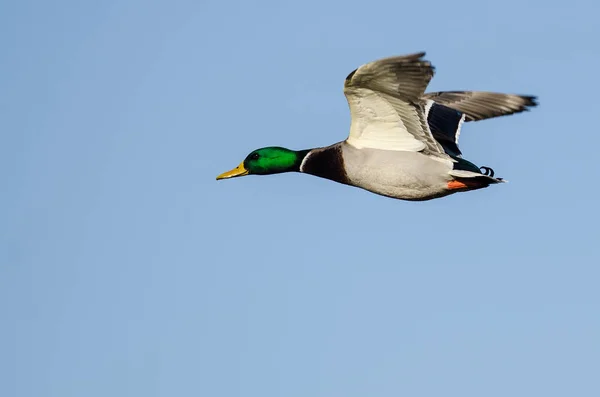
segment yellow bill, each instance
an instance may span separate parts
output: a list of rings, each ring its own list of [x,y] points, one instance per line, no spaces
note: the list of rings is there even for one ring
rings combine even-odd
[[[221,174],[216,177],[217,180],[230,178],[248,175],[249,171],[245,169],[244,164],[242,161],[236,168]]]

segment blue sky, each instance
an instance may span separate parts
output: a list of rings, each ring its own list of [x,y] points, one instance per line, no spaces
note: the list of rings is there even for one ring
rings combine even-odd
[[[473,0],[447,2],[347,1],[260,2],[174,1],[23,1],[0,4],[0,139],[0,174],[4,189],[0,199],[0,395],[8,397],[129,396],[453,396],[599,396],[600,347],[598,223],[598,127],[594,117],[600,104],[597,73],[600,68],[598,6],[591,1],[550,2],[509,0],[489,5]],[[425,50],[438,71],[428,90],[477,89],[538,95],[541,106],[527,114],[464,125],[460,143],[467,160],[492,167],[511,183],[423,203],[396,201],[306,175],[291,174],[216,182],[214,176],[237,165],[253,149],[274,144],[299,149],[331,144],[347,137],[350,115],[342,92],[343,78],[358,65],[378,58]]]

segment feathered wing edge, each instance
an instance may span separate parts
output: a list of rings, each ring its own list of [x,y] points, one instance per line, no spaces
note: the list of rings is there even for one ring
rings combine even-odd
[[[510,115],[527,111],[538,105],[537,97],[533,96],[479,91],[446,91],[442,92],[425,93],[424,99],[428,99],[458,111],[465,114],[465,121],[476,121],[491,118]]]

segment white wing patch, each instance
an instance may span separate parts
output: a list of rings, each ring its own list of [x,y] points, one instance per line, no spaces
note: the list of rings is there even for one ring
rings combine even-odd
[[[384,98],[376,92],[366,88],[353,88],[346,95],[349,103],[352,122],[349,136],[347,142],[357,148],[369,148],[385,150],[408,151],[420,151],[427,147],[426,143],[418,139],[410,132],[395,108]],[[418,116],[416,110],[406,103],[406,113],[414,113],[415,120]]]
[[[424,116],[425,120],[427,120],[429,115],[430,110],[435,101],[432,100],[426,100],[425,103]]]
[[[463,124],[466,118],[466,115],[463,113],[459,122],[455,136],[455,143],[458,145],[460,135],[461,131],[462,124]]]

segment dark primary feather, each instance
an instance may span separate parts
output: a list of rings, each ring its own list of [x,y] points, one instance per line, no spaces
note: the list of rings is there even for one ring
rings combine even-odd
[[[533,96],[477,91],[448,91],[442,92],[425,93],[424,99],[428,99],[459,111],[466,115],[465,121],[476,121],[496,117],[509,115],[526,111],[533,107],[537,106],[537,98]]]

